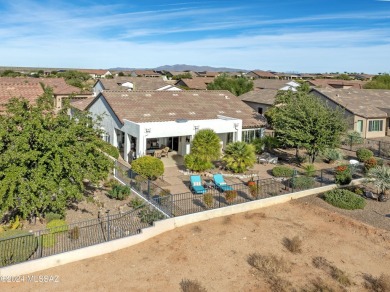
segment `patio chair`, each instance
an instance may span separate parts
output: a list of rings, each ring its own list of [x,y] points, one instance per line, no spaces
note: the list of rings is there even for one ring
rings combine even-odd
[[[203,187],[201,177],[198,175],[194,175],[190,176],[190,189],[196,194],[202,194],[206,193],[206,189]]]
[[[169,147],[164,147],[166,148],[163,148],[161,153],[161,157],[168,157],[169,149]]]
[[[154,157],[159,158],[161,158],[162,154],[162,151],[164,150],[155,150],[154,153]]]
[[[233,188],[231,186],[227,185],[223,178],[222,174],[214,174],[213,177],[214,183],[216,187],[217,188],[223,192],[226,191],[233,190]]]

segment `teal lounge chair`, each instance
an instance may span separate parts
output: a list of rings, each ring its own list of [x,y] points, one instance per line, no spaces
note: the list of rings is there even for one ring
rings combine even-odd
[[[195,194],[202,194],[206,193],[206,189],[203,187],[201,177],[198,175],[193,175],[191,176],[190,177],[190,181],[191,187],[190,185],[191,191],[192,189]]]
[[[222,191],[222,192],[227,191],[233,190],[233,188],[225,183],[223,176],[220,174],[214,174],[213,177],[214,183],[217,188]]]

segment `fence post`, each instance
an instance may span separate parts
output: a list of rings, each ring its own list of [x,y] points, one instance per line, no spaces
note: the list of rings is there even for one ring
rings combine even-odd
[[[353,136],[351,134],[350,136],[350,151],[352,151],[353,140]]]
[[[175,217],[173,213],[173,196],[174,195],[170,194],[171,200],[171,205],[170,203],[171,207],[170,210],[171,208],[170,213],[172,215],[170,216]]]
[[[148,178],[147,183],[148,181],[147,186],[147,196],[149,200],[150,198],[150,181]]]
[[[256,196],[255,196],[257,200],[259,196],[259,179],[257,179],[256,182]]]
[[[323,186],[323,169],[321,169],[321,186]]]
[[[106,211],[107,215],[107,241],[110,241],[110,217],[109,213],[110,211],[109,209]]]
[[[381,157],[381,141],[379,141],[379,145],[378,149],[379,147],[378,153],[378,157]]]

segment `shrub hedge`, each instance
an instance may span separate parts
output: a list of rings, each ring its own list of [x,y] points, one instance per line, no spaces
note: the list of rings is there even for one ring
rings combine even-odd
[[[131,192],[130,187],[123,185],[117,184],[119,185],[114,185],[114,187],[110,190],[107,192],[107,196],[113,199],[122,200],[126,199],[130,194]]]
[[[364,208],[366,203],[363,197],[361,197],[350,191],[345,189],[333,189],[335,190],[327,191],[324,195],[324,200],[328,203],[336,207],[338,207],[344,209],[352,210],[357,209],[362,209]]]
[[[292,177],[294,172],[294,170],[288,167],[284,166],[277,166],[272,169],[272,175],[276,177]]]
[[[136,173],[149,179],[154,180],[158,177],[164,174],[164,166],[163,162],[159,159],[154,157],[148,156],[143,156],[132,162],[132,170],[136,172]]]
[[[27,261],[36,250],[38,246],[38,241],[36,237],[32,234],[27,231],[23,230],[10,230],[8,231],[4,231],[0,233],[0,267],[9,265],[21,262]]]
[[[360,148],[356,151],[356,155],[358,159],[360,162],[364,162],[372,157],[373,157],[373,152],[370,150],[366,148]]]
[[[311,188],[314,186],[315,182],[314,178],[309,176],[297,176],[291,179],[291,184],[292,188],[297,189],[302,189],[302,190]]]
[[[114,146],[102,140],[99,146],[100,146],[100,149],[104,152],[116,159],[118,159],[119,155],[119,150]]]

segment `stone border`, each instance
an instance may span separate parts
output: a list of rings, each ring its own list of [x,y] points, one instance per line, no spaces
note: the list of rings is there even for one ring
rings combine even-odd
[[[43,270],[74,262],[98,256],[109,253],[132,246],[166,232],[186,225],[211,219],[230,215],[249,211],[287,202],[291,200],[327,191],[338,187],[336,184],[326,186],[302,191],[239,204],[192,214],[171,218],[155,222],[153,226],[141,230],[141,233],[131,236],[67,252],[59,254],[0,268],[0,276],[16,276],[29,274]],[[358,185],[363,182],[364,178],[354,180],[351,185]]]

